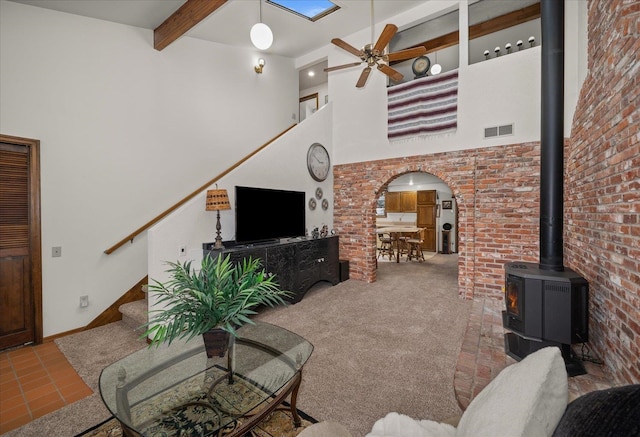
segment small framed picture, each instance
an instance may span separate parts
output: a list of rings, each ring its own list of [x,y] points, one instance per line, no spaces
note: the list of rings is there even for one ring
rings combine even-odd
[[[443,210],[448,209],[452,209],[452,200],[443,200],[442,203],[442,208]]]

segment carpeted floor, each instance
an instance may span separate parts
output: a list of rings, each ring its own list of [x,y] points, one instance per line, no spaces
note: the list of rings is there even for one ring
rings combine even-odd
[[[378,280],[371,284],[349,280],[334,286],[318,285],[296,305],[268,310],[258,315],[259,319],[284,327],[303,336],[316,347],[306,366],[297,406],[319,420],[335,420],[345,425],[354,437],[363,436],[370,431],[375,421],[392,411],[423,419],[442,420],[461,414],[454,394],[453,379],[457,360],[471,308],[471,301],[460,300],[457,293],[457,255],[437,254],[426,262],[378,263]]]
[[[453,390],[453,376],[472,302],[459,299],[457,293],[457,256],[438,254],[424,262],[379,263],[378,280],[371,284],[351,279],[332,287],[320,282],[297,304],[265,311],[257,316],[261,320],[279,325],[301,335],[314,344],[315,349],[305,368],[297,407],[318,420],[333,420],[343,423],[355,437],[364,436],[376,420],[393,411],[424,419],[442,420],[460,413]],[[43,435],[73,436],[109,418],[110,414],[103,405],[97,390],[98,377],[103,367],[132,352],[146,346],[127,326],[120,322],[55,340],[57,344],[95,394],[7,433],[10,437]]]

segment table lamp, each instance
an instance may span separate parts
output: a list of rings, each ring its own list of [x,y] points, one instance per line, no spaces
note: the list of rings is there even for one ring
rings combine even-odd
[[[216,228],[217,234],[215,241],[214,249],[223,249],[221,234],[220,211],[223,210],[230,210],[231,208],[228,196],[226,189],[217,189],[217,185],[215,189],[207,191],[206,204],[206,211],[217,211],[217,219]]]

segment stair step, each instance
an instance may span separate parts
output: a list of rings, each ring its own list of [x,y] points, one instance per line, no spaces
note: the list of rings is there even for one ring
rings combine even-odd
[[[119,307],[119,310],[122,314],[122,321],[133,329],[137,330],[148,321],[148,305],[146,299],[140,300],[124,304]]]

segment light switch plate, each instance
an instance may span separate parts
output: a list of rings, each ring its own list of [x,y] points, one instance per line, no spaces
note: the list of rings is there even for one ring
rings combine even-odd
[[[54,246],[56,247],[52,247],[52,257],[61,257],[61,247],[59,246]]]

